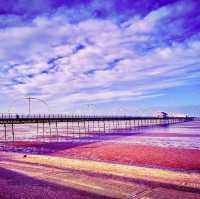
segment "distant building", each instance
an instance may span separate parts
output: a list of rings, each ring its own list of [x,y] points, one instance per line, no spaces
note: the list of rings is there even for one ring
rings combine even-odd
[[[172,116],[175,117],[189,117],[189,115],[184,113],[173,113]]]
[[[168,114],[165,112],[161,112],[157,115],[159,116],[157,117],[164,118],[168,117]]]

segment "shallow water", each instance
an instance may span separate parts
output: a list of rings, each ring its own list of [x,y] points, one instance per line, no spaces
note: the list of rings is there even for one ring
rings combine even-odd
[[[131,143],[136,144],[149,145],[153,146],[168,147],[182,148],[189,149],[196,149],[200,150],[200,121],[192,121],[194,122],[190,122],[179,124],[171,125],[167,127],[159,127],[142,129],[137,131],[139,133],[135,136],[130,136],[122,138],[115,140],[115,142],[117,142],[131,144]]]
[[[81,128],[77,128],[77,124],[75,124],[69,123],[68,127],[63,123],[59,123],[58,130],[59,137],[56,136],[57,132],[54,124],[51,125],[51,132],[48,124],[45,124],[44,131],[46,136],[43,136],[43,127],[41,123],[39,126],[39,130],[37,135],[37,128],[36,124],[31,124],[15,125],[15,140],[19,140],[52,141],[52,142],[57,141],[61,142],[66,141],[71,142],[73,139],[73,142],[93,142],[101,140],[101,141],[114,143],[133,144],[148,145],[152,146],[169,147],[181,148],[190,149],[196,149],[200,150],[200,121],[193,121],[189,122],[182,123],[166,126],[161,126],[144,128],[128,130],[118,130],[114,129],[108,133],[108,131],[104,135],[101,122],[98,127],[96,123],[94,127],[91,124],[86,133],[83,129],[83,124],[84,123],[80,124]],[[7,131],[6,140],[12,140],[11,127],[7,127]],[[0,131],[0,140],[4,141],[5,137],[3,126],[1,126]],[[99,127],[102,132],[98,133]],[[78,139],[79,137],[85,139]],[[51,133],[51,138],[49,137]],[[73,134],[71,133],[73,130]]]

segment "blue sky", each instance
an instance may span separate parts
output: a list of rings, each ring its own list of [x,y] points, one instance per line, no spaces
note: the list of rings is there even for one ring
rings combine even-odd
[[[163,110],[175,113],[187,112],[197,114],[200,108],[200,4],[194,0],[162,0],[158,1],[144,0],[73,0],[6,0],[0,0],[0,94],[1,112],[27,112],[27,103],[23,98],[29,96],[43,99],[50,105],[50,112],[104,114],[149,114]],[[35,101],[33,105],[33,113],[47,112],[47,108]]]

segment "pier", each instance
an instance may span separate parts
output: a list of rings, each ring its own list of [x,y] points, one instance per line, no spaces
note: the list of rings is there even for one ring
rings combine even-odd
[[[16,131],[17,127],[21,127],[27,125],[27,124],[32,125],[32,131],[31,138],[38,139],[49,139],[56,138],[58,142],[60,138],[64,137],[77,138],[96,135],[100,136],[106,133],[111,133],[113,132],[117,134],[118,131],[133,130],[131,129],[139,128],[152,127],[162,125],[167,125],[185,122],[190,121],[197,119],[193,117],[141,117],[127,116],[97,116],[77,115],[55,114],[27,114],[29,115],[21,114],[23,115],[15,114],[1,114],[0,117],[1,134],[0,141],[11,141],[13,142],[17,140]],[[26,137],[26,132],[24,132],[24,136]],[[20,138],[23,139],[23,136]]]

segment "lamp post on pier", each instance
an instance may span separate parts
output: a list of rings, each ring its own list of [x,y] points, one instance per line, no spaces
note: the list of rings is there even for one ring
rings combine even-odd
[[[31,100],[36,100],[41,102],[47,106],[47,107],[49,111],[49,107],[47,103],[43,100],[37,98],[29,97],[31,96],[24,98],[25,99],[29,100],[28,101],[28,112],[30,116],[31,112]]]

